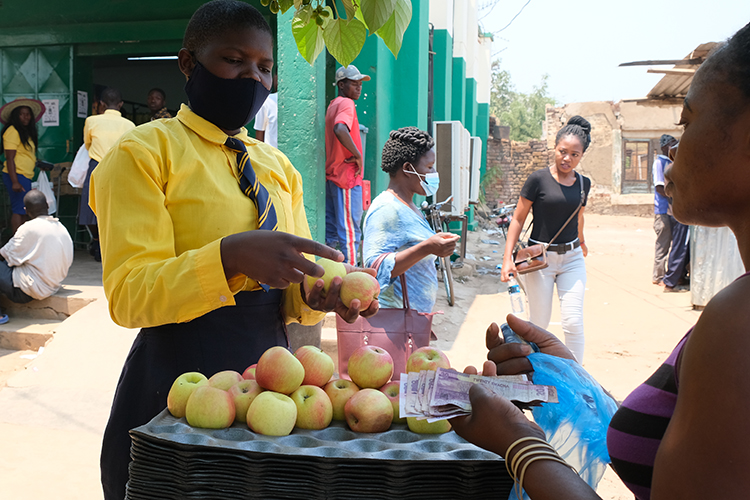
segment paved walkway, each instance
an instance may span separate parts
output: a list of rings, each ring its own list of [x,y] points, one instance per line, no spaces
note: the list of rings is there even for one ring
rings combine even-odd
[[[101,439],[119,372],[136,332],[116,326],[109,317],[104,297],[100,285],[100,268],[86,254],[78,255],[67,284],[82,287],[98,299],[64,321],[43,353],[8,379],[6,387],[0,389],[0,499],[25,500],[49,499],[64,500],[101,499],[98,463]],[[699,313],[691,309],[689,294],[664,294],[649,281],[654,238],[650,218],[587,216],[586,234],[591,253],[588,259],[588,289],[586,297],[587,354],[585,366],[620,399],[645,378],[697,318]],[[464,323],[450,336],[442,336],[440,347],[448,351],[454,366],[480,362],[485,354],[484,331],[489,321],[501,321],[507,309],[507,294],[499,294],[494,292],[463,298],[460,305],[465,311]],[[554,312],[552,330],[559,327],[559,316]],[[622,498],[613,494],[604,498]]]

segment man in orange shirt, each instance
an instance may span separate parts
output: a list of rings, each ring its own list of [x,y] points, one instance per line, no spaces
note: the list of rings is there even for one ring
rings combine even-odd
[[[338,68],[334,85],[338,86],[339,96],[332,100],[327,110],[325,122],[326,164],[326,244],[341,251],[345,257],[345,262],[355,265],[361,238],[360,222],[362,215],[362,185],[363,163],[361,139],[355,102],[361,94],[362,82],[371,80],[369,76],[361,74],[354,65]]]

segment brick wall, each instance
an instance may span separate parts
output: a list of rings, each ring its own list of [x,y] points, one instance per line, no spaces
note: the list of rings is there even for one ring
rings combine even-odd
[[[487,175],[485,176],[484,187],[487,205],[494,207],[503,203],[517,203],[521,189],[527,177],[534,171],[549,165],[552,160],[552,153],[548,147],[546,140],[537,140],[526,142],[519,142],[489,137],[488,141],[487,158]]]

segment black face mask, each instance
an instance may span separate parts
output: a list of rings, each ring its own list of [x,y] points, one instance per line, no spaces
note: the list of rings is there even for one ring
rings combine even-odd
[[[258,81],[252,78],[226,79],[215,76],[200,63],[196,59],[196,63],[184,88],[189,100],[190,108],[197,114],[208,121],[225,130],[235,130],[244,126],[255,116],[262,106],[270,92]]]

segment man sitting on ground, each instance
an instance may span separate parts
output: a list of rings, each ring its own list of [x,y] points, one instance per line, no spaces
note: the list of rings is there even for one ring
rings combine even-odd
[[[30,220],[22,225],[8,243],[0,249],[0,255],[4,260],[0,260],[0,292],[13,302],[23,304],[35,299],[42,300],[57,292],[73,261],[73,242],[67,230],[58,220],[48,214],[48,205],[45,195],[37,190],[30,190],[23,198],[25,211]],[[0,324],[7,323],[9,319],[7,315],[0,312]]]

